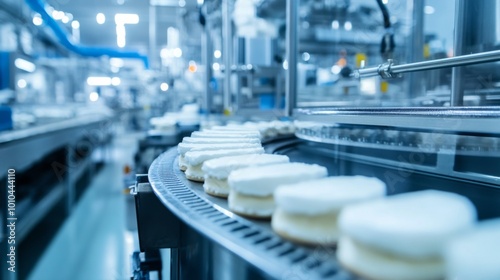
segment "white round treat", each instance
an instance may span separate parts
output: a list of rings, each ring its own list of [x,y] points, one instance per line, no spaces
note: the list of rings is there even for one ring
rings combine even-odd
[[[260,144],[261,142],[259,138],[236,138],[238,139],[230,138],[225,138],[224,136],[220,136],[220,138],[212,137],[214,138],[202,138],[184,137],[182,141],[182,143],[195,143],[200,144],[205,143],[203,144],[223,143],[256,143]]]
[[[231,172],[228,178],[228,181],[230,188],[244,194],[258,196],[267,196],[272,195],[278,186],[303,181],[325,177],[327,176],[327,170],[325,167],[314,164],[296,163],[285,163],[283,164],[278,164],[255,167],[242,168]]]
[[[178,160],[179,169],[182,171],[185,171],[187,169],[187,165],[186,163],[183,155],[179,155]]]
[[[183,155],[187,152],[192,151],[215,150],[232,149],[238,149],[255,148],[263,146],[259,143],[240,143],[234,142],[236,143],[202,143],[204,144],[198,143],[178,143],[178,153]]]
[[[277,207],[272,215],[272,229],[281,236],[282,236],[293,241],[310,244],[332,245],[336,243],[339,235],[339,231],[337,225],[338,212],[332,212],[315,215],[314,216],[288,213],[278,207]]]
[[[203,187],[205,192],[211,195],[217,196],[220,197],[227,198],[230,191],[230,189],[227,183],[227,179],[222,179],[222,180],[211,177],[210,177],[205,174],[205,177]]]
[[[189,165],[193,165],[192,166],[201,164],[205,161],[212,159],[217,158],[228,156],[240,155],[247,154],[259,154],[264,153],[264,149],[261,147],[253,147],[255,148],[237,149],[228,149],[218,150],[196,151],[190,151],[185,154],[185,161],[189,167]]]
[[[486,221],[480,223],[473,229],[453,239],[448,245],[445,251],[445,258],[447,279],[468,280],[474,280],[478,279],[485,280],[496,280],[500,279],[500,218]]]
[[[226,179],[232,171],[243,168],[255,166],[261,166],[274,164],[285,163],[289,162],[289,158],[285,155],[265,154],[252,154],[248,155],[244,155],[232,156],[220,158],[209,160],[204,162],[202,169],[208,176],[220,179]]]
[[[354,241],[348,237],[344,236],[340,238],[337,247],[337,260],[347,269],[367,279],[380,280],[418,280],[443,279],[444,275],[444,268],[443,261],[438,258],[421,259],[417,260],[398,257],[372,249]]]
[[[208,130],[202,130],[206,132],[223,133],[229,133],[242,132],[244,133],[249,132],[254,133],[258,132],[260,135],[260,131],[258,129],[250,127],[246,127],[242,125],[238,125],[234,124],[236,125],[226,126],[228,125],[222,126],[216,126],[212,127]]]
[[[373,178],[361,176],[339,176],[337,177],[331,177],[307,181],[289,185],[282,186],[275,191],[274,196],[277,207],[288,213],[308,215],[314,215],[339,210],[343,207],[350,204],[384,196],[386,192],[386,187],[384,183],[377,178]]]
[[[348,206],[343,209],[339,218],[339,227],[343,233],[353,240],[382,251],[404,257],[417,259],[441,256],[444,244],[452,237],[473,225],[476,219],[476,212],[474,206],[466,197],[453,193],[431,190],[396,195],[364,203]]]
[[[271,217],[274,211],[275,207],[274,201],[272,195],[266,196],[251,196],[239,193],[233,190],[231,190],[228,197],[228,205],[231,211],[241,214],[253,217],[260,218],[267,218]]]
[[[221,133],[220,131],[218,132],[206,132],[194,131],[196,132],[192,132],[191,137],[198,138],[222,138],[220,137],[229,138],[255,138],[260,139],[260,133],[256,132],[249,132],[245,131],[235,132],[236,131],[231,132],[227,132]]]

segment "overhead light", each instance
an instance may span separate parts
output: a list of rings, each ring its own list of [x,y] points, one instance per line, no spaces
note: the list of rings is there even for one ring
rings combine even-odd
[[[337,30],[339,27],[339,22],[336,20],[332,21],[332,25],[331,23],[332,29]]]
[[[115,22],[117,25],[132,24],[138,24],[139,22],[139,15],[137,14],[124,14],[119,13],[115,14]]]
[[[352,30],[352,23],[350,21],[346,21],[344,24],[344,29],[348,31]]]
[[[106,17],[103,13],[99,13],[95,16],[95,20],[96,20],[98,24],[104,24],[106,21]]]
[[[96,19],[97,23],[101,25],[105,23],[106,19],[105,15],[103,13],[99,13],[96,15]]]
[[[109,77],[102,77],[97,76],[93,77],[88,77],[87,80],[87,84],[91,86],[110,86],[112,83],[112,79]]]
[[[120,58],[110,58],[110,64],[111,66],[119,68],[124,66],[124,60]]]
[[[341,71],[341,67],[337,65],[333,65],[331,68],[331,72],[336,75],[338,75]]]
[[[220,58],[221,56],[221,51],[219,50],[215,50],[214,53],[214,57],[216,58]]]
[[[168,91],[169,87],[170,86],[166,83],[161,83],[160,88],[161,90],[165,92]]]
[[[17,83],[17,86],[21,89],[26,88],[27,84],[26,80],[22,79],[19,79]]]
[[[36,69],[36,65],[33,63],[24,59],[20,58],[16,58],[14,62],[15,66],[19,69],[23,70],[27,72],[34,72]]]
[[[123,25],[116,25],[117,41],[117,46],[121,48],[125,47],[126,43],[126,33],[125,26]]]
[[[114,86],[119,86],[121,83],[121,79],[118,77],[113,77],[111,80],[111,84]]]
[[[72,21],[71,25],[73,29],[78,29],[80,28],[80,24],[79,21],[75,20],[73,21]]]
[[[302,55],[302,59],[307,62],[308,61],[310,60],[310,54],[308,52],[304,52]]]
[[[214,71],[219,71],[220,69],[220,64],[218,63],[213,63],[212,68]]]
[[[68,16],[66,15],[64,15],[61,20],[63,22],[61,23],[67,24],[69,21],[70,20]]]
[[[53,19],[57,20],[61,20],[65,15],[64,12],[55,10],[54,11],[53,9],[52,14]]]
[[[93,102],[96,102],[99,98],[99,94],[96,92],[91,92],[89,95],[89,100]]]
[[[435,12],[435,8],[432,6],[428,5],[424,7],[424,13],[427,14],[434,14]]]
[[[185,7],[186,3],[186,1],[184,0],[179,0],[179,7]]]
[[[40,15],[41,14],[35,14],[35,16],[33,18],[33,23],[35,26],[39,26],[43,24],[43,20]]]
[[[182,55],[182,50],[179,48],[175,48],[173,51],[174,58],[175,57],[180,58]]]
[[[388,4],[388,0],[382,0],[383,4]]]
[[[171,56],[171,54],[170,50],[166,48],[162,48],[160,52],[160,57],[164,59],[169,58],[167,57]]]
[[[204,4],[204,0],[197,0],[197,4],[200,6]]]

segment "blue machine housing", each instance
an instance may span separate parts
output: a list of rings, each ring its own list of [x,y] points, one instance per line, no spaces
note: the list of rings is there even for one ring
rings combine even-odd
[[[9,130],[13,128],[12,111],[10,107],[6,106],[1,106],[0,104],[0,131]]]

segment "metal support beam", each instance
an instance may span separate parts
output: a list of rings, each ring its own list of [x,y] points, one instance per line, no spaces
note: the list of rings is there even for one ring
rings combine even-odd
[[[150,3],[149,10],[149,59],[151,64],[151,68],[154,69],[159,69],[158,56],[157,48],[156,47],[157,43],[156,38],[156,6]]]
[[[286,87],[285,114],[290,117],[297,105],[297,63],[298,41],[298,20],[299,22],[298,14],[299,0],[287,0],[286,5],[286,43],[287,49],[286,56],[286,60],[288,64],[288,69],[286,72]]]
[[[409,0],[408,5],[411,10],[411,16],[412,20],[411,31],[408,56],[408,62],[419,62],[424,60],[423,54],[424,44],[424,12],[425,0]],[[408,77],[408,82],[407,97],[412,98],[423,95],[424,90],[424,83],[423,78],[424,78],[422,73],[411,73]]]
[[[203,98],[202,109],[209,115],[212,105],[212,98],[210,82],[212,77],[212,62],[213,52],[211,36],[210,31],[206,26],[202,36],[202,64],[206,66],[204,78],[204,85]]]
[[[454,44],[454,55],[456,56],[463,55],[464,51],[464,45],[465,19],[465,11],[466,5],[465,0],[457,0],[456,3],[455,15]],[[456,67],[451,70],[452,72],[450,106],[462,106],[464,93],[463,82],[462,78],[463,76],[463,67]]]
[[[223,0],[222,11],[222,26],[223,48],[224,72],[224,82],[223,101],[223,105],[224,113],[231,112],[231,77],[232,43],[233,39],[232,34],[232,29],[230,0]]]

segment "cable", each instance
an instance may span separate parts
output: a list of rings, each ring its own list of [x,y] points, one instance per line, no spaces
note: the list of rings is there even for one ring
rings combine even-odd
[[[390,16],[388,10],[386,6],[382,1],[383,0],[376,0],[379,7],[382,13],[383,17],[385,32],[381,42],[381,46],[380,51],[383,58],[383,59],[387,60],[388,59],[392,59],[394,48],[395,50],[394,33],[393,28],[392,28],[390,20]]]

